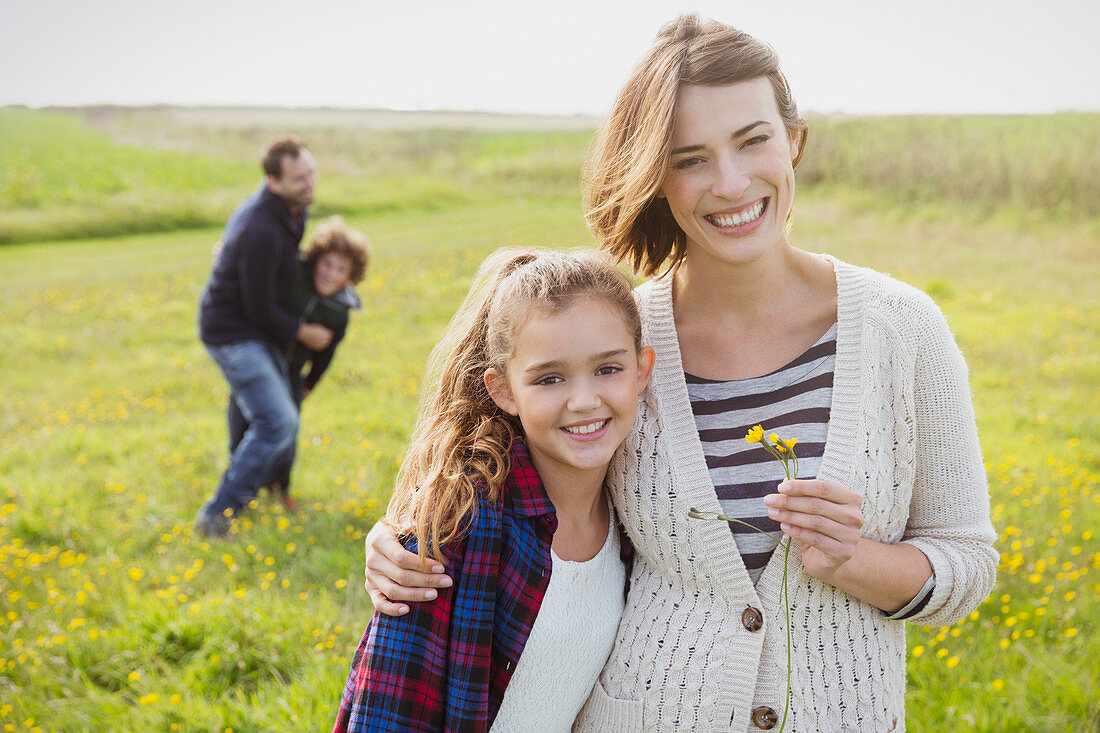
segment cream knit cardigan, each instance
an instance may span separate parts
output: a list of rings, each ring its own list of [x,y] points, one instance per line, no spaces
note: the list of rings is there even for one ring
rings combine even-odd
[[[616,509],[637,551],[629,595],[612,653],[574,727],[574,731],[756,731],[749,718],[753,707],[767,705],[783,715],[786,684],[786,633],[781,603],[783,552],[777,550],[754,588],[726,523],[688,519],[689,507],[718,511],[688,397],[673,318],[670,277],[643,284],[637,291],[646,342],[656,348],[657,362],[651,383],[640,403],[635,429],[613,461],[608,478]],[[928,296],[887,276],[828,258],[835,268],[838,296],[837,348],[830,422],[819,476],[862,493],[863,536],[882,542],[906,541],[925,552],[936,574],[935,590],[928,604],[912,621],[926,625],[951,624],[974,610],[992,588],[997,562],[986,481],[964,362],[942,314]],[[805,574],[797,547],[791,544],[789,579],[793,647],[792,698],[786,731],[904,731],[905,647],[904,622],[888,620],[878,609]],[[742,626],[742,611],[751,606],[764,612],[765,628],[753,633]]]

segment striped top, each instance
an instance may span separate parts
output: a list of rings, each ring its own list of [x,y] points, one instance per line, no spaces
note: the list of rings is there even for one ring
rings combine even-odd
[[[742,520],[780,540],[782,536],[777,522],[768,517],[762,498],[774,492],[786,475],[778,461],[760,445],[745,442],[745,435],[753,425],[762,425],[766,436],[775,432],[785,439],[797,438],[798,478],[815,478],[818,474],[826,440],[830,411],[836,350],[836,327],[835,323],[810,349],[780,369],[767,375],[742,380],[720,381],[708,380],[685,373],[688,394],[711,480],[724,515]],[[759,579],[776,545],[772,540],[745,526],[729,522],[736,544],[753,583]]]

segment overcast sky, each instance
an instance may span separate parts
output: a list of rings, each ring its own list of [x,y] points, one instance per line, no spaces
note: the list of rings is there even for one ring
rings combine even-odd
[[[681,12],[692,11],[735,25],[772,44],[779,51],[802,111],[825,113],[1041,112],[1100,109],[1100,0],[923,0],[914,3],[883,0],[766,0],[713,2],[565,0],[533,3],[522,0],[184,0],[0,0],[0,105],[148,104],[152,103],[368,107],[504,111],[561,114],[603,114],[632,65],[651,42],[659,26]]]

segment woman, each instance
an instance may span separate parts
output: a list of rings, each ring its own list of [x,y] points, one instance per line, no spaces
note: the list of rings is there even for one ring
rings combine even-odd
[[[793,247],[787,238],[796,167],[807,133],[773,49],[734,28],[685,16],[665,26],[623,87],[586,163],[587,219],[602,248],[654,279],[637,289],[646,342],[654,346],[658,359],[633,432],[608,472],[609,489],[636,552],[630,590],[613,651],[574,729],[588,731],[773,729],[785,714],[789,730],[904,731],[905,642],[903,618],[928,625],[950,624],[974,610],[993,585],[996,563],[985,478],[963,360],[939,310],[927,296],[888,277]],[[400,611],[398,600],[421,600],[434,592],[395,586],[440,586],[440,575],[411,571],[418,566],[398,552],[386,529],[375,527],[368,539],[367,586],[381,611]],[[722,513],[794,538],[789,560],[789,603],[780,603],[784,557],[749,539],[758,535],[688,518],[691,507]],[[754,424],[798,440],[799,478],[779,483],[767,453],[738,439]],[[787,693],[787,626],[784,605],[790,608],[791,688]]]

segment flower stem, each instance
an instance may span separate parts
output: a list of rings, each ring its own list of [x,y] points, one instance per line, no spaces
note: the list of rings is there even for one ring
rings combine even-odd
[[[791,539],[788,535],[784,540],[778,540],[770,534],[742,520],[726,516],[718,512],[705,512],[693,507],[689,509],[688,516],[695,519],[732,522],[745,526],[773,540],[778,545],[784,548],[782,587],[780,593],[780,599],[785,611],[785,617],[787,648],[787,685],[784,710],[781,726],[778,733],[783,733],[791,701],[792,651],[792,640],[790,616],[790,608],[788,584],[788,563]],[[786,472],[786,463],[783,468]]]

